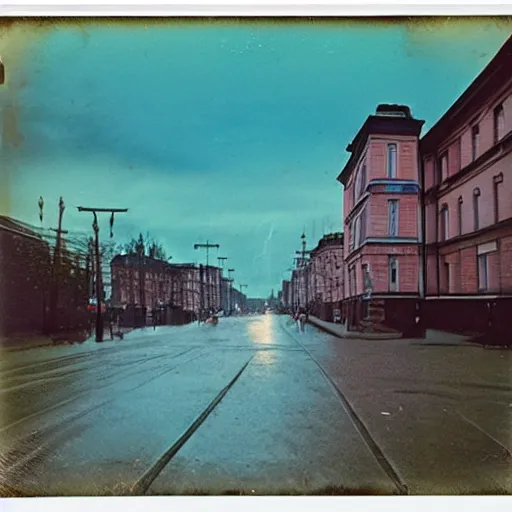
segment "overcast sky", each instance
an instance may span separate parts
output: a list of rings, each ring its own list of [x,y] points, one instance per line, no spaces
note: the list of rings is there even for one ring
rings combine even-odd
[[[325,232],[342,230],[342,190],[335,178],[349,155],[344,150],[366,118],[382,102],[409,104],[428,129],[479,73],[511,33],[511,25],[488,20],[431,24],[368,23],[201,23],[61,24],[53,28],[21,26],[3,30],[0,48],[9,81],[0,93],[4,109],[10,104],[2,161],[2,179],[10,199],[1,201],[2,213],[38,225],[37,198],[45,197],[45,226],[55,226],[60,194],[67,204],[63,228],[90,231],[91,217],[77,212],[75,206],[128,207],[129,212],[116,218],[114,239],[120,242],[148,230],[177,262],[203,261],[204,255],[193,250],[193,243],[209,241],[220,244],[219,256],[227,256],[229,266],[236,269],[235,282],[249,284],[248,295],[265,297],[278,288],[293,260],[304,227],[311,247]],[[108,238],[108,215],[100,220],[101,235]]]

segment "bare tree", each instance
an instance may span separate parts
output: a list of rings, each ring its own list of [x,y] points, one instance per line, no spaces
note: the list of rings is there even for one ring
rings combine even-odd
[[[118,246],[119,250],[128,254],[134,254],[141,250],[142,250],[143,254],[156,259],[167,260],[167,256],[166,252],[161,244],[156,242],[148,233],[144,236],[141,232],[137,238],[132,238],[126,243]]]

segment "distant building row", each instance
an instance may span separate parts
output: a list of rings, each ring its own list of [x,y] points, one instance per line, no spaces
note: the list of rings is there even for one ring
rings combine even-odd
[[[222,276],[222,271],[219,267],[189,264],[173,264],[147,256],[140,249],[136,254],[118,255],[113,258],[111,264],[112,288],[112,306],[133,309],[143,309],[147,317],[156,309],[168,309],[183,312],[183,322],[197,318],[200,311],[215,310],[227,311],[241,309],[245,302],[245,295],[233,287],[230,280]]]

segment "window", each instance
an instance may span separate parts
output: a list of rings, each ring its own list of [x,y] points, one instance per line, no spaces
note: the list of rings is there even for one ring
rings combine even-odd
[[[362,166],[360,171],[361,175],[360,185],[359,196],[360,196],[364,193],[366,186],[366,176],[367,172],[366,163],[365,161]]]
[[[478,157],[479,149],[479,142],[480,138],[479,127],[480,126],[476,125],[472,127],[472,160],[474,160]]]
[[[389,291],[394,292],[398,291],[398,262],[396,256],[390,256],[388,265],[389,269]]]
[[[450,293],[450,267],[449,263],[445,262],[444,264],[445,268],[445,272],[446,284],[445,288],[447,293]]]
[[[360,240],[362,244],[365,241],[366,237],[366,232],[367,228],[366,223],[367,222],[366,215],[366,207],[365,207],[361,214],[360,218],[361,220],[361,227]]]
[[[503,106],[501,104],[494,109],[494,143],[498,142],[502,139],[505,134],[505,116]]]
[[[366,162],[363,162],[360,166],[357,174],[354,189],[354,202],[364,193],[366,186]]]
[[[458,201],[458,210],[457,214],[458,218],[458,235],[462,235],[462,209],[463,201],[462,196],[459,196]]]
[[[474,225],[474,229],[475,231],[479,229],[479,205],[480,189],[476,188],[473,192],[473,203]]]
[[[445,154],[441,156],[440,162],[441,174],[441,182],[447,179],[448,177],[448,157],[446,152]]]
[[[497,223],[499,222],[499,186],[503,181],[503,173],[499,173],[499,174],[493,177],[493,184],[494,206],[494,222]]]
[[[397,144],[393,143],[392,144],[388,144],[387,149],[387,174],[388,178],[397,178]]]
[[[354,226],[354,221],[353,219],[350,225],[349,240],[349,251],[352,251],[354,248],[355,235],[354,230],[355,224]]]
[[[364,263],[363,265],[362,263],[362,270],[363,280],[364,290],[365,294],[371,292],[372,285],[370,275],[370,266],[368,263]]]
[[[444,203],[440,212],[440,233],[441,241],[447,240],[449,236],[449,225],[448,206]]]
[[[487,253],[478,255],[478,285],[479,291],[486,291],[488,288],[488,262]]]
[[[358,218],[355,221],[355,248],[357,249],[360,245],[361,240],[360,239],[360,225],[361,227],[360,221],[360,217],[356,217]]]
[[[398,236],[398,200],[388,200],[388,235],[394,237]]]

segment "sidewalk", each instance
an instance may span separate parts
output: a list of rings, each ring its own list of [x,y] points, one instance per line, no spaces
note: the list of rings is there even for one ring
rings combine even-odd
[[[311,329],[298,338],[334,382],[407,487],[409,494],[512,494],[512,480],[510,469],[512,462],[512,444],[510,436],[510,425],[512,421],[512,351],[486,350],[483,346],[466,342],[463,337],[431,330],[424,340],[401,339],[384,342],[377,340],[362,341],[346,337],[319,336]]]
[[[309,317],[309,323],[329,333],[342,338],[377,340],[390,340],[402,338],[402,333],[398,332],[380,333],[373,333],[352,331],[348,331],[345,324],[337,324],[321,320],[311,315]]]
[[[329,333],[341,338],[375,340],[388,340],[405,339],[402,334],[398,332],[392,333],[367,333],[347,330],[345,325],[323,321],[311,315],[308,320],[311,324]],[[458,334],[431,329],[427,329],[425,338],[410,339],[409,341],[413,344],[435,346],[480,346],[483,344],[475,342],[473,336]]]

